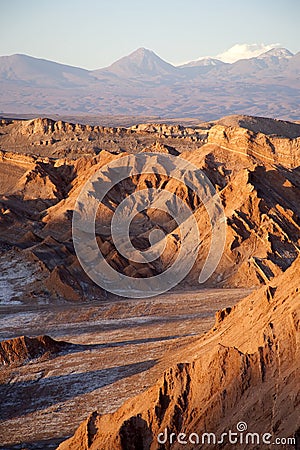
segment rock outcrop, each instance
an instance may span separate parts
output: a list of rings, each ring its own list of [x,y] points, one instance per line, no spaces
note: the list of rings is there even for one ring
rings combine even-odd
[[[20,364],[45,355],[50,355],[58,353],[64,349],[68,344],[62,341],[57,341],[46,335],[32,338],[25,336],[18,337],[8,340],[0,342],[0,365]]]
[[[261,117],[238,115],[230,115],[232,116],[227,116],[218,120],[215,124],[221,125],[227,127],[239,127],[247,129],[255,133],[262,133],[266,135],[286,137],[291,139],[295,138],[300,137],[300,124],[298,123]]]
[[[192,143],[203,143],[207,135],[205,130],[177,125],[159,124],[143,124],[130,127],[111,127],[96,125],[85,125],[78,123],[70,123],[61,120],[57,121],[47,118],[38,118],[29,120],[2,120],[0,138],[0,148],[8,152],[17,152],[21,154],[31,154],[43,158],[51,157],[56,159],[65,157],[76,158],[86,155],[97,155],[102,149],[114,153],[119,153],[125,151],[135,153],[151,146],[156,141],[162,145],[167,140],[168,146],[176,147],[179,152],[186,150]]]
[[[260,132],[256,133],[246,128],[231,127],[220,125],[215,125],[209,130],[207,142],[221,147],[237,154],[242,154],[259,160],[263,163],[268,162],[272,164],[282,165],[289,168],[295,168],[299,166],[300,162],[300,136],[293,139],[279,136],[269,136]]]

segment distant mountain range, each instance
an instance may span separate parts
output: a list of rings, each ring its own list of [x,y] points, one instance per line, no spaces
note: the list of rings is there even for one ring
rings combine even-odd
[[[162,117],[198,117],[202,120],[209,120],[229,114],[242,114],[278,117],[285,119],[299,119],[300,89],[300,52],[293,54],[285,48],[275,48],[257,57],[239,60],[232,64],[226,63],[214,58],[203,58],[179,66],[175,66],[163,60],[151,50],[141,48],[120,59],[108,67],[91,71],[19,54],[0,57],[0,113],[48,115],[58,114],[63,115],[77,114],[90,115],[149,115]]]

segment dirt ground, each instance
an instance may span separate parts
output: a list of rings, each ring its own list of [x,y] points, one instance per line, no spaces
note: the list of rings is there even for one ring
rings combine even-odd
[[[123,299],[98,303],[70,305],[44,305],[32,307],[18,304],[1,305],[0,334],[1,340],[12,338],[21,334],[32,336],[47,334],[56,339],[68,341],[74,344],[71,349],[49,359],[42,357],[26,364],[7,367],[3,366],[0,371],[2,385],[0,394],[2,399],[1,410],[2,420],[0,432],[0,441],[5,449],[54,449],[58,443],[75,431],[78,426],[94,409],[101,413],[113,412],[128,398],[140,393],[151,385],[169,365],[168,352],[185,345],[194,337],[207,331],[213,324],[216,310],[232,305],[249,292],[243,289],[213,289],[209,290],[168,293],[152,299],[131,300]]]

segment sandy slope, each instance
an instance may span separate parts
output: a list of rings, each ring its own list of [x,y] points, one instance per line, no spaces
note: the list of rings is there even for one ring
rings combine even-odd
[[[208,334],[172,355],[172,359],[178,361],[178,365],[173,365],[154,386],[139,396],[126,402],[119,410],[111,415],[101,416],[93,413],[79,428],[73,438],[59,446],[59,450],[70,449],[134,449],[183,448],[178,441],[171,445],[169,439],[163,448],[158,445],[157,436],[167,428],[168,436],[173,432],[177,435],[182,432],[188,436],[192,433],[214,432],[219,438],[225,430],[233,429],[240,420],[246,422],[249,431],[263,434],[269,432],[272,436],[271,444],[277,438],[295,437],[300,426],[299,405],[299,300],[300,259],[298,258],[291,268],[275,280],[272,286],[262,288],[242,301],[223,318],[219,315],[220,322]],[[240,448],[265,448],[258,444],[249,447],[244,444]],[[184,448],[195,449],[194,444],[188,443]],[[279,448],[294,448],[296,447],[283,445]],[[200,448],[210,448],[208,444]],[[216,444],[214,448],[224,448]]]

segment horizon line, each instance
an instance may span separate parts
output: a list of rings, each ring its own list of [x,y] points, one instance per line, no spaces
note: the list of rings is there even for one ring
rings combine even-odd
[[[39,60],[53,63],[82,70],[89,72],[106,69],[110,67],[110,66],[124,58],[128,57],[132,55],[140,50],[145,50],[152,53],[163,61],[169,64],[175,68],[180,68],[184,65],[191,63],[197,62],[206,59],[212,59],[217,60],[226,64],[233,64],[238,61],[250,59],[259,57],[263,54],[276,49],[283,49],[288,50],[294,56],[299,52],[293,53],[288,49],[284,47],[274,47],[269,50],[264,51],[260,54],[256,56],[244,57],[232,62],[226,62],[216,56],[202,56],[176,65],[162,58],[154,51],[145,47],[139,47],[127,54],[117,59],[107,66],[99,67],[95,69],[88,69],[84,67],[79,66],[70,64],[52,59],[48,59],[44,57],[36,56],[24,53],[14,53],[10,54],[0,55],[0,58],[7,57],[20,56],[24,56],[30,58]]]

